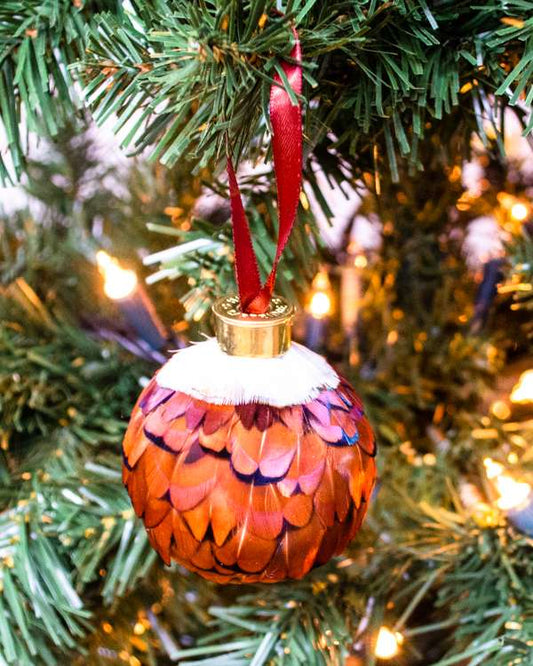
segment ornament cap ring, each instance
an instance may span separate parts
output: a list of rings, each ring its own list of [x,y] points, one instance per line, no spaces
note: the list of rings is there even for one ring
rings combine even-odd
[[[216,338],[221,349],[228,355],[258,358],[270,358],[282,355],[289,349],[291,341],[291,327],[294,314],[294,307],[283,298],[278,296],[272,296],[269,308],[264,314],[242,313],[238,295],[230,295],[218,299],[213,305],[212,310],[214,315]]]

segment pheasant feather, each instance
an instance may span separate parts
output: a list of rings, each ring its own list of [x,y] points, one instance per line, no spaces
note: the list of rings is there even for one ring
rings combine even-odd
[[[298,578],[342,552],[358,530],[366,512],[376,476],[374,436],[356,392],[327,365],[330,382],[321,388],[307,386],[306,392],[316,397],[299,404],[274,405],[264,400],[232,404],[217,399],[216,403],[168,386],[170,361],[147,385],[136,404],[123,444],[123,478],[137,515],[143,519],[152,545],[168,565],[173,560],[210,580],[221,583],[277,582],[289,578]],[[194,383],[194,378],[178,378],[176,384]]]

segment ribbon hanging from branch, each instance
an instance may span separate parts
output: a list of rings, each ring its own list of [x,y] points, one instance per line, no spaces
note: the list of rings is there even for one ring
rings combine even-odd
[[[242,312],[258,314],[267,312],[275,283],[278,264],[291,232],[295,219],[299,200],[302,176],[302,129],[301,110],[299,102],[294,103],[283,84],[281,76],[276,73],[270,92],[270,103],[269,112],[272,129],[272,142],[274,169],[277,188],[279,227],[276,253],[271,271],[264,285],[262,285],[252,239],[231,157],[228,149],[227,162],[235,254],[235,267],[241,308]],[[301,94],[302,86],[301,50],[297,32],[293,29],[295,43],[290,55],[293,62],[282,62],[283,77],[297,97]]]

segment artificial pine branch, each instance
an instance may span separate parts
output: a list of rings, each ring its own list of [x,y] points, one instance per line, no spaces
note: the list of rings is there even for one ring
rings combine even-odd
[[[504,104],[518,105],[522,96],[530,104],[533,43],[532,3],[526,0],[513,0],[504,6],[492,1],[482,7],[470,2],[406,3],[402,0],[387,3],[303,0],[286,3],[284,17],[276,13],[274,0],[250,0],[245,3],[223,0],[213,3],[166,0],[133,3],[133,13],[114,1],[77,3],[66,0],[52,0],[44,5],[33,0],[3,3],[0,13],[0,36],[4,45],[0,57],[0,111],[15,175],[19,177],[24,167],[25,147],[20,127],[23,116],[30,131],[53,137],[80,105],[74,84],[82,64],[87,97],[100,121],[117,115],[116,131],[124,130],[123,144],[138,152],[149,146],[154,156],[169,166],[182,159],[205,166],[222,154],[227,132],[239,153],[254,154],[252,137],[261,137],[267,116],[268,90],[280,58],[288,56],[291,44],[290,21],[298,28],[305,55],[307,137],[312,151],[329,144],[328,131],[334,130],[334,147],[361,170],[373,170],[386,162],[396,178],[398,161],[404,156],[417,166],[417,144],[424,139],[426,123],[437,123],[454,108],[460,108],[466,132],[476,131],[484,138],[483,120],[488,120],[499,133],[499,110]],[[11,172],[7,162],[0,162],[0,174],[5,180]]]
[[[154,599],[152,561],[144,534],[134,521],[119,479],[118,441],[143,368],[78,327],[79,275],[91,271],[72,260],[65,270],[65,237],[87,253],[86,239],[98,214],[129,233],[114,236],[117,245],[131,240],[132,222],[106,190],[110,209],[84,204],[82,215],[60,188],[46,187],[54,169],[38,171],[43,185],[32,192],[53,195],[53,223],[8,222],[15,234],[2,233],[2,276],[11,293],[4,294],[0,343],[0,411],[2,418],[0,541],[4,587],[0,595],[0,628],[5,660],[13,664],[63,663],[73,655],[106,665],[111,658],[152,665],[181,657],[218,663],[324,663],[353,652],[375,662],[372,638],[384,621],[404,632],[406,658],[446,665],[466,661],[500,666],[513,659],[527,664],[532,590],[529,540],[515,530],[501,514],[467,512],[448,490],[466,477],[483,486],[479,469],[482,456],[502,454],[501,460],[526,475],[531,425],[496,419],[482,400],[500,365],[502,347],[517,343],[509,332],[515,322],[506,310],[506,336],[472,335],[468,325],[474,289],[450,234],[448,211],[459,195],[456,175],[442,171],[442,163],[460,161],[460,137],[485,131],[482,115],[500,131],[490,95],[496,90],[511,103],[521,93],[530,100],[531,19],[529,2],[495,3],[444,2],[292,2],[285,18],[268,15],[272,2],[227,3],[135,2],[134,7],[147,32],[103,3],[77,8],[69,2],[33,3],[30,15],[48,36],[58,6],[85,23],[91,9],[94,28],[86,75],[100,77],[102,97],[96,105],[99,114],[121,112],[120,123],[151,104],[155,115],[129,137],[131,145],[150,146],[170,161],[182,156],[212,164],[228,126],[241,148],[254,135],[251,155],[264,153],[261,143],[269,72],[290,47],[289,19],[294,16],[307,56],[307,147],[329,175],[338,173],[338,158],[349,160],[353,171],[381,172],[385,252],[369,263],[364,278],[362,377],[357,379],[380,434],[381,489],[360,541],[344,559],[289,587],[235,592],[209,588],[218,636],[206,636],[205,595],[184,599],[183,587],[196,594],[201,585],[183,573],[169,575],[157,566],[165,599]],[[163,265],[194,277],[211,299],[218,286],[209,269],[230,283],[230,260],[216,255]],[[166,228],[186,239],[204,231],[227,245],[228,228],[204,224],[184,232],[198,185],[174,170],[173,177],[180,180],[186,215]],[[276,212],[252,196],[249,207],[265,259],[271,251]],[[514,251],[509,282],[530,286],[530,244],[528,238]],[[0,109],[15,139],[22,88],[16,83],[6,105],[5,88],[0,91]],[[227,125],[201,123],[228,103],[220,72],[230,72],[234,112]],[[304,284],[310,245],[296,244],[288,270],[296,285]],[[24,69],[23,43],[36,36],[20,32],[1,62]],[[95,621],[108,612],[96,609],[102,599],[115,605],[119,636]],[[41,294],[14,318],[22,277]],[[197,38],[188,65],[172,44],[194,29]],[[403,153],[414,166],[423,164],[427,175],[415,185],[408,177]],[[23,24],[21,12],[4,12],[0,31]],[[50,95],[47,50],[38,73],[46,95]],[[169,191],[146,187],[143,180],[139,191],[167,200]],[[401,177],[402,187],[391,187],[384,161]],[[133,630],[137,612],[144,622],[145,642]],[[58,29],[54,52],[62,53],[64,33]],[[119,598],[132,585],[139,589],[120,604]],[[163,146],[164,131],[177,117],[176,125]],[[92,285],[92,314],[101,304]],[[207,109],[195,105],[190,96],[206,101]],[[60,90],[48,104],[63,104]],[[169,116],[180,104],[184,117]],[[164,112],[155,114],[158,94]],[[80,635],[94,630],[87,644]],[[134,198],[129,211],[141,207]]]
[[[2,567],[0,575],[6,607],[1,615],[2,657],[7,663],[35,664],[40,656],[46,664],[56,663],[42,637],[47,635],[58,650],[72,649],[89,627],[90,610],[80,596],[88,585],[100,581],[100,593],[107,604],[130,588],[152,565],[156,557],[149,547],[145,532],[135,519],[121,482],[119,462],[113,452],[123,435],[124,424],[120,416],[127,408],[137,385],[138,372],[110,348],[105,354],[99,343],[82,332],[63,325],[52,316],[29,285],[20,279],[0,296],[3,321],[0,336],[0,408],[2,412],[2,473],[4,481],[0,497]]]
[[[50,0],[44,3],[39,0],[26,0],[22,2],[7,0],[0,5],[0,118],[7,141],[10,161],[0,157],[0,178],[5,181],[14,176],[19,179],[25,165],[26,148],[24,127],[41,136],[55,137],[59,130],[70,123],[74,114],[81,108],[80,96],[69,67],[83,57],[86,41],[86,30],[91,16],[98,11],[108,11],[121,12],[121,3],[116,0],[89,0],[85,2],[68,0]]]
[[[510,264],[510,269],[507,274],[505,283],[500,288],[500,293],[512,293],[514,302],[513,309],[528,312],[533,311],[533,239],[525,226],[513,238],[508,247]],[[529,337],[533,336],[533,327],[530,321],[525,321],[526,330]]]
[[[94,23],[84,71],[90,82],[86,90],[98,120],[103,121],[112,113],[118,114],[117,132],[133,117],[135,122],[124,138],[124,145],[139,151],[151,146],[155,158],[170,166],[182,159],[205,166],[222,155],[226,133],[239,152],[254,154],[251,139],[264,131],[261,119],[267,118],[268,89],[279,60],[291,50],[290,24],[293,20],[302,41],[307,88],[303,98],[310,104],[306,114],[307,135],[312,149],[331,140],[326,134],[333,129],[335,149],[361,169],[372,169],[386,160],[396,180],[398,160],[405,156],[417,166],[417,144],[424,139],[426,124],[435,124],[458,108],[467,133],[477,131],[484,137],[483,119],[490,121],[498,133],[500,110],[506,100],[515,105],[529,83],[533,23],[527,17],[528,2],[509,2],[504,13],[497,2],[480,8],[470,3],[441,2],[430,9],[426,2],[356,3],[292,2],[285,17],[273,12],[275,2],[236,3],[226,0],[208,5],[168,0],[154,6],[139,2],[137,15],[100,15]],[[379,164],[373,165],[377,149]]]

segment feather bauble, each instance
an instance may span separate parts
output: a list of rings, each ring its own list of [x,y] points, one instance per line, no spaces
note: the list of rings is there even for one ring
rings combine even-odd
[[[137,514],[144,521],[151,543],[167,564],[174,560],[207,579],[222,583],[276,582],[289,578],[299,578],[341,552],[357,532],[366,512],[375,480],[375,440],[358,395],[321,357],[294,343],[284,357],[273,359],[235,359],[216,349],[216,341],[211,340],[177,353],[147,385],[135,406],[123,445],[123,478]],[[294,394],[303,400],[289,404],[291,382],[300,387]],[[247,376],[254,387],[251,393],[240,386]],[[268,380],[262,388],[257,377],[267,372]]]

